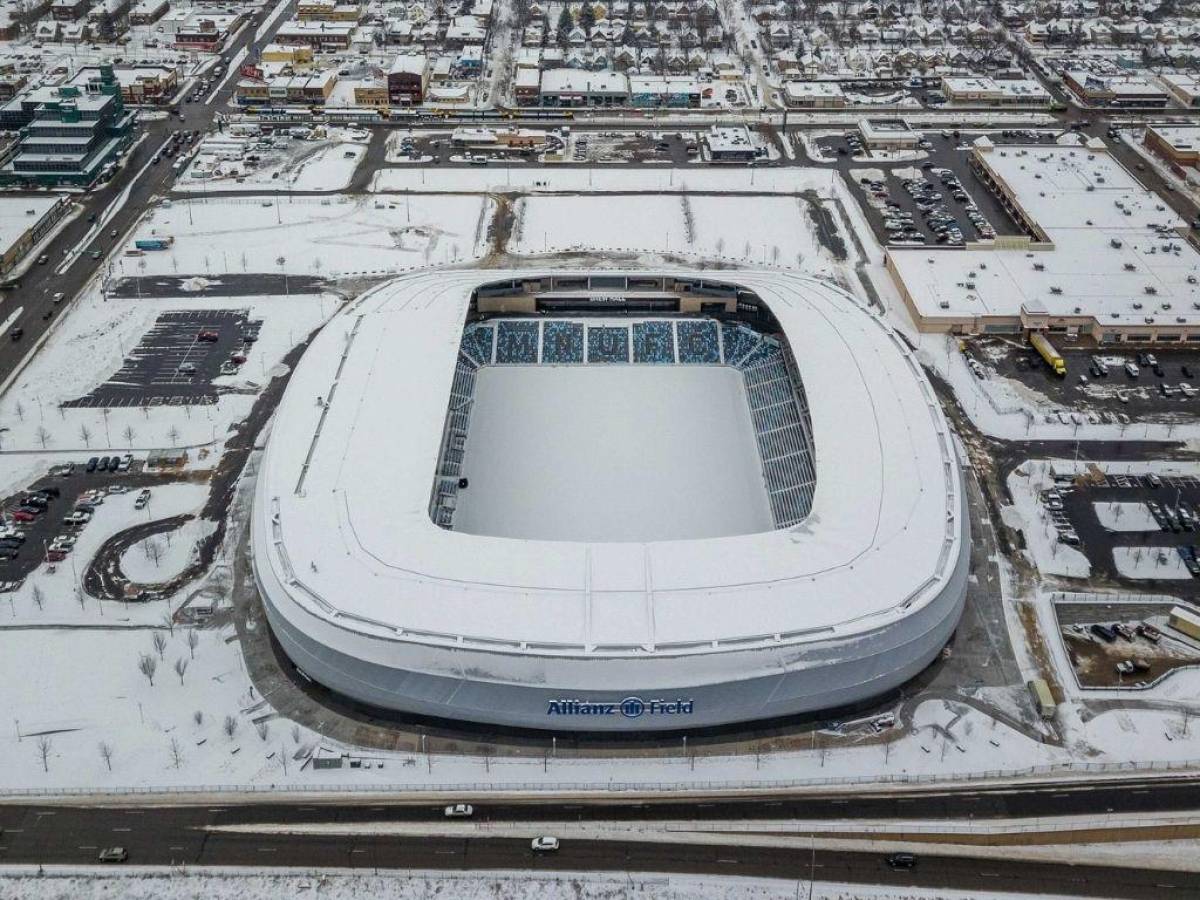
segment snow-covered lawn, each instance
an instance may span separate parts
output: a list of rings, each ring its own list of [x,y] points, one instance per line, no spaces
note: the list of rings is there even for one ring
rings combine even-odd
[[[1114,547],[1112,552],[1116,568],[1122,576],[1131,579],[1161,579],[1186,580],[1192,578],[1174,547],[1139,547]]]
[[[422,196],[383,198],[336,195],[328,197],[243,198],[221,197],[180,201],[152,208],[129,240],[171,235],[176,240],[171,248],[135,258],[117,257],[114,274],[126,276],[192,274],[218,276],[223,273],[276,272],[329,276],[391,272],[471,260],[486,250],[486,231],[493,203],[483,196]]]
[[[1114,532],[1137,532],[1158,531],[1160,527],[1144,503],[1124,502],[1098,502],[1093,505],[1100,523],[1106,530]]]
[[[724,259],[738,264],[798,269],[817,274],[831,274],[831,257],[818,243],[808,203],[801,198],[780,196],[724,197],[680,193],[657,195],[591,195],[531,196],[519,200],[513,241],[508,246],[513,253],[534,255],[551,252],[600,250],[693,256],[709,260]]]
[[[121,572],[130,580],[140,584],[151,584],[167,582],[185,570],[197,555],[199,542],[215,530],[216,522],[202,519],[191,519],[176,529],[148,537],[130,546],[120,557]]]

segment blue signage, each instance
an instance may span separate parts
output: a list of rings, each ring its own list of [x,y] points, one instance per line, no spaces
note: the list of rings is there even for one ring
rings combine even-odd
[[[694,711],[694,701],[690,699],[665,700],[661,699],[644,700],[639,697],[631,696],[619,701],[596,701],[572,699],[555,699],[548,701],[547,716],[620,716],[631,719],[636,719],[645,716],[662,716],[691,715]]]

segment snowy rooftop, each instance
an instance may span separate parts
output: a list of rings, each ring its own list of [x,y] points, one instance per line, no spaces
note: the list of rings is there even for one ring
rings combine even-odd
[[[445,271],[401,277],[366,295],[330,322],[299,362],[278,412],[261,472],[256,514],[273,537],[257,545],[256,566],[270,566],[296,602],[342,629],[432,643],[480,643],[514,652],[694,653],[866,631],[901,619],[937,595],[959,556],[961,483],[951,438],[933,393],[909,349],[885,323],[828,282],[782,273],[738,273],[737,282],[767,302],[789,337],[811,407],[818,483],[810,516],[793,528],[727,537],[642,543],[522,540],[442,530],[429,518],[430,485],[438,460],[460,341],[472,291],[482,283],[535,275],[530,271]]]
[[[1165,125],[1155,124],[1148,126],[1148,130],[1156,134],[1176,151],[1195,150],[1200,147],[1200,126],[1192,125]]]
[[[1043,308],[1053,316],[1094,316],[1103,324],[1143,324],[1146,317],[1158,317],[1159,324],[1200,320],[1200,286],[1191,282],[1200,276],[1200,255],[1172,229],[1184,224],[1154,193],[1144,188],[1109,154],[1082,147],[1006,147],[980,154],[982,160],[1008,185],[1027,215],[1046,232],[1053,250],[1010,250],[987,247],[950,252],[925,248],[889,251],[894,266],[921,312],[930,316],[1017,316],[1022,308]]]
[[[0,253],[6,252],[20,236],[37,224],[62,198],[54,195],[31,195],[19,197],[0,197]]]

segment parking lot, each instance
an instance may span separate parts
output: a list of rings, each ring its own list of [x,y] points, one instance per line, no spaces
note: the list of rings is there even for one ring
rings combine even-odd
[[[125,360],[120,370],[86,396],[63,404],[68,407],[108,407],[213,404],[219,394],[212,380],[223,374],[235,374],[238,366],[231,360],[242,352],[246,343],[256,341],[261,321],[248,319],[247,311],[227,309],[163,312]]]
[[[854,132],[816,140],[824,154],[837,157],[836,165],[857,197],[879,242],[892,245],[954,246],[999,235],[1021,234],[1021,230],[986,186],[976,176],[969,166],[969,143],[975,135],[945,131],[927,132],[920,149],[926,158],[900,162],[857,155],[862,151]]]
[[[1196,556],[1200,538],[1200,479],[1191,476],[1113,475],[1091,474],[1086,485],[1075,484],[1065,475],[1053,489],[1042,493],[1041,497],[1059,541],[1085,553],[1092,568],[1093,577],[1142,589],[1161,591],[1191,599],[1200,598],[1200,562]],[[1126,570],[1123,574],[1114,557],[1114,551],[1125,559]],[[1128,573],[1131,565],[1137,568],[1136,576]]]
[[[133,494],[125,502],[134,503],[138,490],[155,480],[142,472],[143,461],[124,457],[129,463],[123,471],[88,472],[83,464],[73,464],[68,468],[56,469],[20,493],[4,499],[0,506],[5,524],[0,525],[0,584],[17,584],[45,562],[48,553],[60,548],[58,564],[70,565],[71,543],[87,525],[87,515],[82,514],[72,523],[65,521],[77,510],[86,511],[115,496]],[[24,506],[29,512],[18,516]],[[87,560],[75,563],[82,568]]]
[[[1067,365],[1066,377],[1057,376],[1031,346],[1022,340],[993,338],[971,338],[966,343],[967,355],[994,369],[997,374],[1021,382],[1059,405],[1084,412],[1087,420],[1115,422],[1151,418],[1177,420],[1182,416],[1200,416],[1200,349],[1185,347],[1156,347],[1152,350],[1119,349],[1114,347],[1097,347],[1090,342],[1067,343],[1063,335],[1048,335]],[[1103,363],[1103,371],[1097,367],[1098,361]]]

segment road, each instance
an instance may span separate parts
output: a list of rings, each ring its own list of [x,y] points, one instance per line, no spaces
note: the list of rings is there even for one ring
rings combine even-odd
[[[0,809],[0,860],[9,864],[93,864],[101,847],[126,847],[131,865],[328,867],[456,870],[622,871],[780,878],[803,883],[813,876],[825,881],[967,890],[988,894],[1019,890],[1078,896],[1157,898],[1195,896],[1200,889],[1200,873],[939,855],[922,851],[915,871],[893,871],[884,862],[882,851],[853,852],[818,848],[797,850],[795,846],[761,847],[689,842],[683,834],[678,842],[564,839],[559,853],[534,854],[526,837],[491,837],[467,828],[463,837],[411,835],[354,835],[245,833],[207,830],[212,826],[237,824],[247,814],[272,822],[345,821],[367,814],[371,821],[397,821],[414,812],[404,807],[345,808],[337,807],[137,807],[133,808],[11,807]],[[561,819],[563,806],[519,807],[521,814],[542,810]],[[427,807],[416,811],[429,822],[441,820],[441,810]],[[596,814],[607,816],[612,807],[599,807]],[[528,835],[539,833],[531,820]]]

